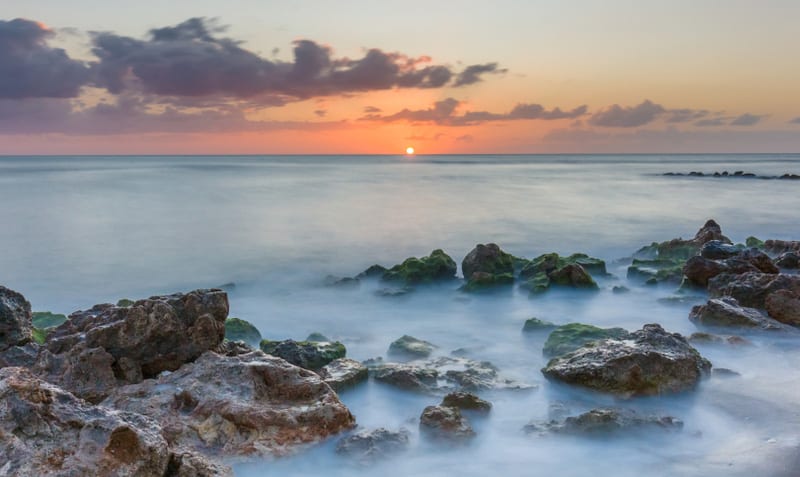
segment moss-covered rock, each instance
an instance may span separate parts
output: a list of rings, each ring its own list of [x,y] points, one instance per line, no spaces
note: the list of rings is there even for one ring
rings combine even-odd
[[[627,278],[633,280],[644,282],[652,279],[657,283],[665,282],[679,284],[683,277],[683,268],[686,262],[685,259],[658,258],[652,259],[642,259],[634,258],[631,265],[627,268]]]
[[[628,332],[621,328],[600,328],[595,326],[577,323],[571,323],[559,327],[552,331],[544,345],[543,354],[548,357],[559,356],[573,351],[591,342],[608,338],[621,339],[627,337]]]
[[[469,279],[466,284],[461,287],[461,290],[467,292],[475,292],[490,291],[495,289],[499,286],[508,285],[512,285],[514,282],[514,277],[512,273],[492,274],[485,272],[474,272]]]
[[[425,283],[444,280],[453,279],[457,270],[457,266],[453,259],[440,249],[432,251],[429,256],[420,258],[411,257],[399,264],[385,271],[382,276],[382,280],[414,284]]]
[[[336,359],[344,358],[346,354],[346,348],[341,342],[317,342],[286,340],[280,341],[262,340],[259,345],[261,350],[268,354],[279,357],[291,363],[309,370],[318,370]]]
[[[330,342],[334,340],[332,340],[323,334],[318,332],[313,332],[308,335],[308,336],[305,341],[314,342]]]
[[[498,275],[511,274],[513,277],[514,269],[514,257],[500,249],[499,245],[492,243],[487,244],[479,244],[465,256],[462,262],[462,270],[465,279],[469,279],[475,272],[481,272],[493,275]]]
[[[387,354],[397,357],[414,359],[427,357],[432,353],[436,346],[428,342],[408,335],[405,335],[391,343]]]
[[[254,347],[258,346],[262,338],[261,334],[256,327],[247,321],[238,318],[230,317],[225,322],[225,339],[231,341],[242,341]]]
[[[32,328],[31,337],[33,341],[40,345],[44,344],[46,337],[48,333],[45,329],[38,328],[34,326]]]
[[[522,332],[536,332],[548,330],[551,330],[557,327],[554,323],[534,317],[533,317],[526,320],[523,327]]]
[[[355,278],[359,279],[370,278],[377,278],[382,277],[385,272],[387,271],[386,267],[382,266],[378,264],[374,264],[362,272],[358,274]]]
[[[585,266],[599,274],[606,274],[606,266],[604,261],[581,253],[577,253],[563,258],[556,253],[547,253],[531,260],[520,270],[520,277],[523,281],[521,287],[528,290],[532,293],[539,293],[547,290],[553,285],[587,289],[597,289],[598,286]]]
[[[32,312],[32,322],[33,326],[42,330],[60,325],[67,321],[67,317],[63,314],[58,314],[47,311],[42,312]]]
[[[750,236],[746,238],[745,243],[746,247],[750,248],[754,248],[763,249],[765,245],[765,242],[753,236]]]
[[[121,298],[123,299],[118,300],[116,306],[121,307],[129,307],[133,305],[135,301],[125,298]]]

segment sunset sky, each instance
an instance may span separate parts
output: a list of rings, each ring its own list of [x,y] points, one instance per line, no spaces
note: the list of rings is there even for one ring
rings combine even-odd
[[[122,2],[91,0],[0,1],[0,154],[299,154],[401,153],[410,145],[420,153],[800,152],[800,33],[800,2],[793,0],[727,0],[648,2],[630,0],[564,1],[353,1],[185,0]]]

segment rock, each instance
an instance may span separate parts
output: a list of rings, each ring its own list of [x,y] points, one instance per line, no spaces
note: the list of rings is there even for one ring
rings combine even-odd
[[[385,297],[401,297],[406,295],[414,291],[414,288],[409,286],[405,286],[403,287],[387,287],[381,288],[375,291],[375,295]]]
[[[570,286],[576,288],[583,288],[598,289],[597,285],[587,271],[580,264],[569,264],[552,272],[548,275],[553,285]]]
[[[265,353],[282,358],[293,364],[309,370],[318,370],[324,366],[339,358],[344,358],[346,354],[346,348],[341,342],[322,342],[298,341],[290,340],[278,341],[262,340],[260,344],[260,349]]]
[[[492,290],[499,286],[510,285],[514,284],[514,277],[512,273],[496,274],[492,274],[485,272],[474,272],[468,279],[466,284],[460,288],[462,291],[469,292],[476,292]]]
[[[730,378],[739,377],[742,375],[735,371],[725,368],[712,368],[712,377],[723,378],[725,379]]]
[[[30,303],[19,293],[0,285],[0,352],[12,346],[24,345],[31,340],[32,325],[31,308]]]
[[[644,395],[657,395],[684,391],[694,388],[699,380],[709,374],[712,364],[703,357],[679,334],[666,332],[659,324],[647,324],[641,330],[631,333],[623,339],[609,339],[589,344],[568,354],[552,359],[542,371],[545,376],[551,379],[625,397]]]
[[[745,246],[749,248],[752,248],[763,249],[765,244],[764,241],[761,240],[753,236],[748,236],[745,241]]]
[[[36,342],[31,341],[23,345],[10,347],[0,352],[0,368],[9,367],[23,367],[28,368],[33,366],[37,359],[40,347]]]
[[[139,476],[144,477],[166,475],[170,456],[166,441],[161,434],[161,429],[155,421],[134,413],[117,411],[90,405],[65,391],[34,376],[23,368],[9,367],[0,369],[0,400],[3,404],[0,414],[0,474],[20,476],[55,475]]]
[[[457,270],[457,266],[451,257],[444,253],[441,249],[436,249],[427,257],[418,258],[412,257],[407,259],[401,264],[396,265],[388,270],[382,275],[382,279],[386,281],[395,281],[411,285],[416,284],[453,279]]]
[[[242,341],[251,346],[258,346],[262,338],[260,333],[256,327],[249,322],[238,318],[230,317],[225,322],[225,339],[231,341]]]
[[[609,338],[623,339],[627,337],[628,332],[621,328],[603,328],[577,323],[572,323],[560,326],[550,333],[544,345],[543,354],[548,357],[559,356],[576,350],[591,342]]]
[[[436,346],[428,342],[408,335],[404,335],[390,344],[388,351],[389,356],[401,357],[407,359],[415,359],[428,357],[432,353]]]
[[[475,436],[475,434],[467,418],[462,415],[458,408],[442,406],[428,406],[423,411],[420,417],[420,432],[429,437],[434,439],[455,442],[465,441]]]
[[[313,332],[308,335],[308,336],[305,341],[314,342],[331,342],[334,340],[332,340],[323,334],[318,332]]]
[[[741,306],[764,309],[767,296],[779,290],[789,290],[796,294],[800,294],[800,276],[782,273],[778,274],[771,274],[754,272],[737,275],[724,273],[713,278],[709,282],[708,289],[711,297],[717,297],[728,296],[736,299]]]
[[[371,430],[364,430],[344,438],[337,443],[336,452],[355,459],[360,462],[367,464],[388,458],[407,450],[410,444],[410,435],[408,431],[402,428],[398,431],[390,431],[384,428],[378,428]]]
[[[493,243],[485,244],[479,244],[464,257],[461,265],[464,278],[471,278],[475,272],[481,272],[490,275],[496,275],[511,274],[513,280],[514,266],[514,257],[511,255],[501,250],[499,246]]]
[[[216,348],[213,351],[220,355],[227,356],[231,357],[249,353],[256,350],[254,348],[242,341],[230,341],[226,340]]]
[[[574,417],[568,417],[560,422],[554,420],[544,423],[530,423],[523,428],[524,432],[544,434],[550,433],[576,435],[608,435],[653,429],[659,430],[674,431],[682,429],[683,425],[682,421],[671,416],[651,415],[641,415],[631,409],[599,408],[587,412]]]
[[[331,287],[342,288],[356,288],[360,286],[360,282],[359,278],[349,277],[338,277],[331,275],[325,276],[324,282],[325,286]]]
[[[64,323],[68,318],[62,314],[55,314],[48,311],[43,312],[32,312],[32,325],[35,327],[43,330],[49,328],[58,326]]]
[[[491,411],[492,405],[491,403],[480,398],[472,393],[460,391],[456,391],[445,395],[440,405],[446,407],[454,407],[464,411],[473,411],[483,413],[487,413]]]
[[[174,446],[212,456],[224,457],[270,455],[284,455],[303,443],[315,442],[354,426],[354,418],[332,389],[316,374],[259,351],[232,357],[222,356],[209,351],[195,361],[171,373],[164,373],[156,379],[148,379],[140,383],[116,388],[101,405],[151,417],[162,424],[165,438]]]
[[[784,269],[796,269],[800,268],[800,252],[785,252],[775,259],[774,263],[777,266]]]
[[[705,243],[700,250],[700,256],[707,259],[716,260],[729,258],[738,254],[741,250],[740,248],[732,244],[723,242],[718,240],[712,240]]]
[[[338,392],[367,380],[369,375],[367,367],[355,360],[347,358],[340,358],[334,360],[321,368],[318,373],[329,386]]]
[[[575,288],[594,289],[598,288],[585,266],[596,271],[601,274],[606,274],[604,261],[581,254],[574,254],[567,257],[561,257],[555,253],[541,255],[531,261],[520,270],[520,278],[524,280],[522,287],[534,293],[546,291],[551,285],[567,286]]]
[[[622,294],[630,292],[630,289],[624,286],[614,286],[612,289],[612,293],[617,294]]]
[[[127,307],[132,306],[135,302],[132,300],[126,298],[122,298],[117,301],[116,306],[121,307]]]
[[[800,241],[769,240],[764,241],[764,250],[774,255],[778,255],[782,254],[786,252],[800,252]]]
[[[777,274],[779,270],[767,255],[756,249],[745,249],[723,260],[712,260],[699,256],[691,257],[686,263],[683,269],[683,273],[689,283],[697,286],[706,287],[710,279],[723,273],[732,274],[741,274],[749,272],[759,272]]]
[[[165,477],[234,477],[233,470],[229,467],[218,462],[214,462],[202,455],[191,451],[179,450],[171,454]]]
[[[495,366],[488,362],[479,362],[463,358],[447,357],[441,357],[429,361],[412,364],[388,363],[378,363],[370,369],[375,380],[408,390],[433,394],[441,394],[456,390],[471,391],[502,390],[500,389],[519,390],[532,389],[534,386],[516,381],[503,376]]]
[[[696,332],[689,336],[688,341],[693,344],[726,344],[739,346],[746,345],[752,345],[752,343],[748,340],[739,336],[731,335],[719,335],[703,332]]]
[[[523,327],[522,331],[527,333],[528,332],[536,332],[540,331],[551,330],[557,327],[554,323],[536,318],[537,317],[533,317],[526,320]]]
[[[730,239],[723,235],[721,231],[721,228],[713,219],[709,219],[704,225],[696,234],[692,241],[692,242],[701,246],[712,240],[719,241],[723,243],[731,243]]]
[[[634,254],[634,258],[645,259],[662,259],[683,261],[697,254],[706,243],[715,240],[724,243],[732,243],[729,239],[722,234],[720,226],[713,220],[708,220],[692,239],[686,240],[679,238],[659,243],[655,242],[648,246],[643,247]]]
[[[380,265],[376,264],[371,266],[359,274],[354,278],[358,279],[369,278],[378,278],[383,276],[387,269]]]
[[[646,259],[634,258],[631,265],[627,268],[627,278],[631,280],[655,280],[656,283],[665,282],[679,284],[683,277],[683,271],[684,259],[664,259],[660,258],[652,259]]]
[[[227,294],[221,290],[211,289],[153,297],[138,301],[129,307],[118,307],[110,304],[98,305],[89,310],[72,313],[65,323],[52,330],[35,366],[36,371],[46,379],[91,402],[102,400],[114,386],[139,382],[143,379],[154,377],[164,371],[174,371],[185,363],[193,361],[205,351],[217,348],[223,341],[225,329],[224,324],[228,311]]]
[[[800,327],[800,294],[794,292],[789,290],[784,289],[776,291],[766,296],[765,307],[769,316],[782,323],[797,327]]]
[[[706,304],[693,307],[689,315],[689,319],[698,326],[715,327],[754,328],[770,331],[786,331],[787,327],[768,316],[759,310],[747,307],[742,307],[734,298],[709,299]]]

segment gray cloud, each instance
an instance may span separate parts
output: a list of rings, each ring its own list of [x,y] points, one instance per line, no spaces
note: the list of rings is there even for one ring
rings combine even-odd
[[[90,69],[82,62],[71,59],[63,49],[51,48],[46,41],[56,35],[38,22],[23,19],[16,19],[8,21],[0,20],[0,98],[12,99],[31,98],[67,98],[76,97],[80,91],[90,80]]]
[[[468,111],[461,114],[456,114],[456,109],[463,103],[453,98],[448,98],[441,101],[435,102],[431,108],[420,110],[404,109],[391,115],[369,114],[359,119],[363,120],[387,122],[407,121],[412,123],[425,122],[448,126],[466,126],[495,121],[530,120],[544,120],[573,119],[586,114],[588,108],[583,105],[568,111],[562,111],[559,107],[548,111],[540,104],[517,104],[509,113],[494,113],[486,111]]]
[[[589,121],[590,124],[602,127],[617,127],[626,128],[642,126],[651,122],[667,111],[663,106],[654,103],[649,100],[646,100],[639,105],[631,107],[622,107],[616,104],[593,114]]]
[[[364,113],[370,114],[379,113],[383,111],[379,108],[372,106],[367,106],[363,108]]]
[[[795,118],[794,118],[789,121],[789,123],[794,124],[800,124],[800,116]]]
[[[700,127],[715,127],[726,126],[731,118],[721,117],[714,117],[716,118],[703,119],[695,122],[694,125]]]
[[[757,115],[746,113],[735,118],[730,124],[736,126],[751,126],[757,124],[766,116],[762,115]]]
[[[470,65],[460,72],[452,85],[456,87],[470,85],[482,81],[481,75],[486,74],[497,74],[506,73],[508,69],[503,69],[499,68],[497,63],[488,63],[484,64]]]
[[[707,110],[697,110],[685,108],[681,109],[672,109],[667,111],[669,115],[666,119],[666,123],[682,123],[699,120],[706,117],[711,113]]]

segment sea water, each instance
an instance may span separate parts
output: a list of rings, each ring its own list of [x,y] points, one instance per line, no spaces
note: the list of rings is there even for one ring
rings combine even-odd
[[[237,475],[510,475],[684,475],[695,476],[796,475],[800,468],[800,339],[748,334],[751,346],[697,346],[718,367],[733,369],[740,377],[706,379],[696,391],[676,396],[622,401],[546,381],[541,374],[543,335],[523,336],[522,323],[532,315],[558,324],[577,322],[635,330],[649,322],[686,335],[697,330],[687,318],[691,303],[667,304],[657,300],[674,294],[674,286],[645,287],[626,279],[624,258],[646,243],[691,236],[711,217],[735,243],[748,237],[799,239],[800,181],[763,179],[663,176],[665,172],[741,170],[767,176],[800,172],[799,155],[520,156],[336,156],[0,157],[0,283],[24,294],[35,310],[67,313],[99,303],[229,284],[231,314],[254,323],[266,339],[302,339],[315,330],[346,344],[349,357],[361,360],[385,355],[390,342],[406,333],[436,344],[438,356],[463,347],[472,359],[492,361],[504,375],[539,387],[529,392],[497,391],[481,394],[495,404],[489,418],[472,420],[479,436],[464,447],[442,448],[418,435],[418,417],[425,406],[439,403],[439,398],[402,391],[372,381],[340,394],[362,428],[409,429],[412,438],[409,452],[369,467],[354,465],[334,452],[336,437],[291,456],[236,465]],[[403,297],[378,296],[375,281],[350,289],[325,287],[326,275],[353,276],[376,262],[388,266],[441,247],[458,262],[477,244],[494,242],[512,254],[531,258],[546,252],[583,252],[607,260],[612,277],[597,278],[602,290],[592,294],[556,290],[532,298],[517,288],[493,295],[465,295],[455,282],[419,289]],[[650,432],[627,437],[601,438],[525,435],[521,428],[529,422],[547,420],[553,403],[574,414],[604,405],[672,415],[685,422],[681,432]],[[631,293],[612,294],[615,285],[627,285]]]

